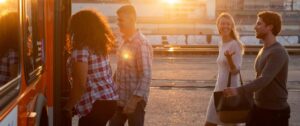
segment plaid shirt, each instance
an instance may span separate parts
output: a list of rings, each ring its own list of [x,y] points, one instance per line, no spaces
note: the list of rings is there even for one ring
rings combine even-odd
[[[73,62],[78,62],[87,63],[88,65],[88,72],[86,84],[87,88],[85,93],[81,96],[81,99],[76,103],[75,108],[80,117],[87,115],[92,109],[93,103],[97,100],[118,100],[118,96],[115,90],[114,83],[112,79],[112,73],[109,60],[107,56],[99,56],[91,53],[88,48],[85,48],[81,50],[73,50],[71,56],[68,60],[68,68],[69,68],[68,72],[70,82],[72,83],[71,70],[72,61]]]
[[[19,58],[17,52],[14,51],[10,49],[1,59],[0,64],[0,86],[3,85],[12,79],[10,73],[9,74],[9,69],[10,65],[18,64],[19,62]]]
[[[138,31],[131,38],[124,42],[122,44],[119,49],[117,53],[118,60],[117,65],[117,69],[115,75],[116,77],[117,91],[119,94],[120,98],[119,105],[121,106],[125,106],[130,98],[134,95],[143,97],[143,98],[147,103],[149,93],[149,89],[151,81],[152,56],[153,54],[151,45],[147,43],[147,41],[144,35]]]

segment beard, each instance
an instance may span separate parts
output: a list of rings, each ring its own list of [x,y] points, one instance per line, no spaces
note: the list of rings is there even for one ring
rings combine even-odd
[[[267,34],[265,33],[256,33],[256,38],[260,39],[264,39],[265,38]]]

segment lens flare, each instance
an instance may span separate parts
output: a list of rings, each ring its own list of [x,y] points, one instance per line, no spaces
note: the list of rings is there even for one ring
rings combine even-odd
[[[125,53],[124,55],[123,53],[123,58],[125,59],[129,59],[129,54]]]
[[[123,60],[126,60],[130,59],[131,56],[130,51],[126,51],[128,50],[124,51],[126,50],[122,51],[121,57],[122,55]]]

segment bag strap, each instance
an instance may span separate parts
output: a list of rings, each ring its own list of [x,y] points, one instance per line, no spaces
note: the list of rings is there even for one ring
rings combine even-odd
[[[232,77],[231,72],[229,72],[227,84],[227,87],[230,87],[231,85],[231,75]],[[240,79],[241,86],[243,86],[243,82],[242,77],[240,72],[238,72]]]
[[[240,72],[239,70],[239,74],[241,86],[243,86],[243,80]]]
[[[229,72],[228,76],[227,87],[230,87],[231,85],[231,72]]]

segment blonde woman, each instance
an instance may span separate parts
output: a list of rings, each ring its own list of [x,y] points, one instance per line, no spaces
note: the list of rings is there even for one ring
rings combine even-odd
[[[240,85],[239,77],[238,74],[240,70],[242,62],[243,48],[241,41],[239,39],[238,33],[237,33],[234,20],[232,16],[230,14],[226,13],[221,13],[218,17],[216,22],[220,37],[221,37],[221,41],[219,44],[219,54],[217,59],[218,71],[218,75],[217,80],[214,91],[223,91],[226,87],[229,74],[229,72],[232,74],[231,79],[231,85],[232,87],[236,87]],[[207,111],[206,118],[205,126],[210,126],[225,125],[227,124],[222,123],[219,118],[216,112],[213,96],[211,96]]]

